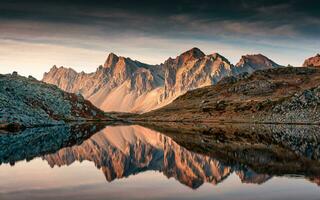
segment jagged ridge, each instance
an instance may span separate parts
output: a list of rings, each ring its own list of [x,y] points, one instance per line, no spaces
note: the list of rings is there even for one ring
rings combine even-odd
[[[251,73],[256,70],[270,68],[281,67],[261,54],[242,57],[241,61],[235,66],[230,63],[226,58],[217,53],[206,55],[198,48],[192,48],[173,59],[169,58],[163,64],[157,65],[149,65],[110,53],[103,66],[99,67],[96,72],[87,74],[83,72],[78,73],[71,69],[53,67],[49,72],[44,74],[43,81],[49,83],[54,84],[66,91],[75,93],[79,92],[96,106],[106,111],[135,112],[139,113],[149,111],[166,105],[179,96],[190,90],[214,84],[224,77],[239,74],[245,72]]]

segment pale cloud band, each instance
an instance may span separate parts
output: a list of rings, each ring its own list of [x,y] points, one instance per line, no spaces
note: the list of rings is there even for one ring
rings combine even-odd
[[[235,63],[242,54],[253,53],[262,53],[282,64],[301,65],[304,58],[319,52],[320,41],[318,37],[320,32],[319,2],[311,0],[306,4],[302,1],[297,0],[287,1],[234,1],[230,0],[220,1],[179,1],[140,1],[134,4],[130,1],[117,1],[116,3],[107,1],[68,1],[68,3],[61,1],[5,1],[0,4],[0,73],[6,73],[16,70],[25,75],[32,74],[38,78],[54,64],[72,67],[79,71],[94,71],[97,66],[103,63],[108,53],[112,52],[148,63],[157,64],[186,50],[196,46],[208,53],[219,52]]]

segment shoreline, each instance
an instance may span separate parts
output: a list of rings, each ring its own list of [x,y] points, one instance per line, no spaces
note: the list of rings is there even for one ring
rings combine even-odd
[[[123,124],[143,124],[166,123],[172,123],[203,124],[251,124],[256,125],[254,124],[269,125],[301,125],[320,126],[320,122],[279,122],[265,121],[267,122],[261,121],[243,121],[235,120],[231,121],[219,120],[158,120],[136,119],[123,119],[119,118],[121,119],[116,119],[112,120],[108,119],[99,119],[77,120],[69,120],[64,123],[52,124],[41,124],[29,126],[25,126],[21,124],[17,123],[4,123],[0,124],[0,134],[16,133],[24,130],[30,128],[48,127],[57,126],[61,126],[69,124],[72,124],[101,123],[111,122]]]

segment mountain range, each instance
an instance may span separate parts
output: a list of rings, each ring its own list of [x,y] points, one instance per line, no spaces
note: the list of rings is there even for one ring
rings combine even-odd
[[[239,62],[235,65],[231,64],[226,58],[217,53],[206,55],[198,48],[193,48],[185,52],[175,58],[170,58],[158,65],[151,65],[110,53],[104,64],[98,67],[96,71],[91,73],[77,72],[70,68],[59,67],[53,66],[49,72],[44,74],[42,81],[56,85],[63,90],[73,93],[80,93],[97,107],[105,111],[109,111],[143,113],[159,108],[170,103],[176,98],[190,90],[214,84],[226,76],[233,76],[241,74],[245,72],[251,73],[257,70],[282,67],[261,54],[242,56]]]
[[[236,65],[232,65],[226,58],[216,53],[207,55],[197,48],[193,48],[178,56],[174,59],[170,58],[160,65],[149,65],[123,57],[119,57],[112,53],[108,57],[104,65],[99,67],[95,73],[78,73],[72,69],[53,67],[49,72],[44,74],[43,81],[38,81],[31,76],[27,78],[20,76],[16,73],[4,75],[0,75],[0,129],[5,130],[36,126],[62,124],[69,121],[88,120],[113,120],[121,118],[126,120],[207,121],[217,120],[276,123],[320,123],[320,114],[318,105],[320,101],[319,84],[320,75],[319,62],[319,54],[306,60],[303,67],[282,67],[266,57],[260,54],[242,56],[240,60]],[[146,113],[142,115],[137,115],[117,113],[110,114],[104,113],[101,109],[107,111]]]

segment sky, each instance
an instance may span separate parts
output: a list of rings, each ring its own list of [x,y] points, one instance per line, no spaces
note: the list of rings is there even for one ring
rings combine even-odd
[[[207,54],[218,52],[236,64],[242,55],[248,54],[261,53],[280,64],[287,65],[301,66],[304,60],[320,52],[320,0],[255,0],[199,0],[195,1],[189,0],[155,0],[141,1],[118,0],[114,1],[102,0],[71,0],[67,1],[57,0],[1,0],[0,7],[0,73],[10,73],[14,71],[26,76],[31,75],[39,79],[54,65],[70,67],[78,71],[92,72],[105,61],[110,52],[151,64],[160,64],[170,57],[174,57],[193,47],[198,47]]]

